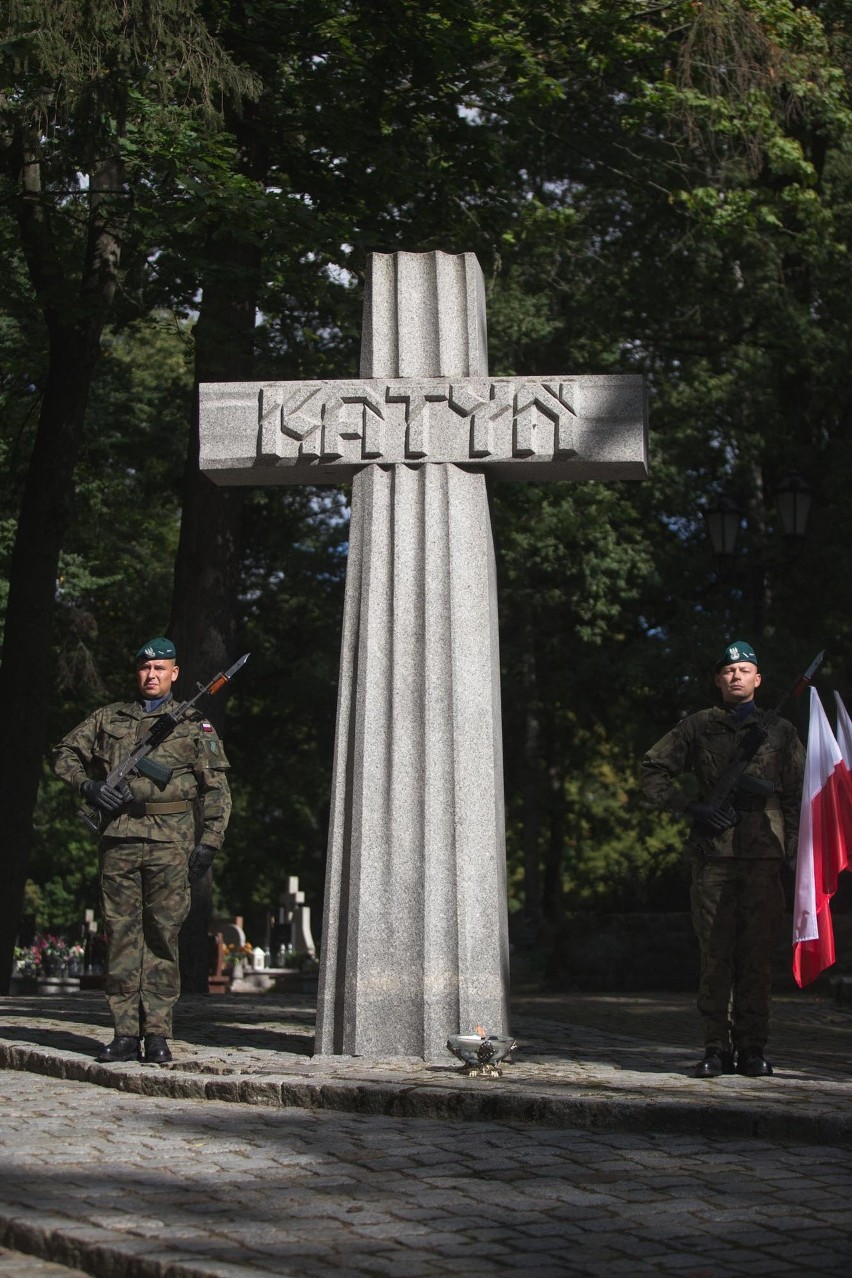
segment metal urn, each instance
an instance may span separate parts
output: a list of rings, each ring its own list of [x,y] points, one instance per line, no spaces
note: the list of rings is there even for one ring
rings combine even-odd
[[[498,1063],[505,1061],[513,1050],[517,1048],[517,1042],[509,1036],[488,1035],[481,1027],[477,1027],[477,1033],[453,1035],[448,1038],[446,1047],[455,1057],[463,1062],[463,1074],[472,1077],[499,1077],[502,1073]]]

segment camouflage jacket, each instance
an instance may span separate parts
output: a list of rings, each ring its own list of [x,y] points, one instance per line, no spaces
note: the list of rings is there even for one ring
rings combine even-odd
[[[777,789],[768,799],[736,791],[730,803],[740,812],[739,824],[712,839],[712,856],[760,859],[790,859],[796,852],[805,752],[792,723],[778,718],[768,726],[768,735],[745,769],[748,776],[771,780]],[[767,714],[758,708],[738,726],[732,714],[719,706],[687,716],[645,754],[641,771],[641,786],[646,797],[657,807],[681,815],[690,799],[676,782],[678,776],[691,771],[697,779],[700,796],[705,797],[728,765],[752,722],[764,723]]]
[[[231,808],[231,797],[226,773],[229,766],[223,746],[211,724],[193,708],[165,741],[152,752],[151,759],[171,770],[171,779],[163,785],[139,774],[128,779],[137,812],[120,811],[103,831],[108,837],[176,842],[191,846],[198,840],[216,849],[221,847]],[[65,737],[54,750],[54,773],[78,791],[86,779],[102,779],[128,756],[139,740],[147,734],[155,718],[173,706],[171,699],[147,716],[140,702],[112,703],[94,712]],[[187,800],[185,811],[160,815],[138,813],[138,804],[174,803]]]

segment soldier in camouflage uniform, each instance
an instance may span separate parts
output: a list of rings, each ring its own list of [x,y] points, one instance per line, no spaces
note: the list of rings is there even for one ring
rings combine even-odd
[[[137,774],[114,788],[103,780],[126,757],[170,706],[173,686],[179,672],[173,643],[158,637],[142,647],[136,657],[138,700],[101,707],[68,734],[55,750],[54,771],[106,817],[99,848],[100,885],[108,946],[107,997],[115,1025],[115,1038],[96,1058],[105,1062],[139,1059],[144,1038],[144,1060],[159,1063],[171,1060],[172,1009],[180,993],[178,934],[190,908],[190,883],[206,873],[222,843],[231,808],[225,751],[213,727],[194,707],[150,757],[171,773],[167,782]]]
[[[695,1076],[705,1078],[735,1071],[756,1078],[773,1073],[763,1054],[768,1035],[771,988],[771,953],[784,910],[783,869],[795,861],[805,750],[791,723],[781,718],[769,723],[767,736],[748,765],[729,808],[714,806],[704,800],[731,761],[750,725],[764,723],[765,716],[753,699],[761,678],[753,647],[738,639],[727,647],[714,673],[724,705],[689,715],[654,746],[643,759],[641,783],[645,795],[657,807],[693,818],[687,847],[692,854],[691,909],[700,952],[698,1008],[704,1022],[705,1054],[694,1070]],[[674,780],[685,771],[695,774],[701,798],[691,801]]]

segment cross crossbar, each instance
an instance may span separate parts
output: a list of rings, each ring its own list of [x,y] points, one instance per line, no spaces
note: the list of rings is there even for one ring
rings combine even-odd
[[[202,431],[201,469],[218,484],[344,483],[366,464],[452,463],[481,470],[499,480],[640,479],[647,475],[647,436],[644,379],[635,375],[561,376],[534,378],[382,378],[279,383],[202,384],[200,391]]]

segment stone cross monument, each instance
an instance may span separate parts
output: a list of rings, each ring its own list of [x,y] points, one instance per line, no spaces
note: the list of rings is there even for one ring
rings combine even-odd
[[[352,512],[343,630],[316,1038],[318,1054],[443,1059],[447,1035],[484,1026],[489,1033],[508,1034],[508,959],[500,696],[495,574],[486,478],[521,480],[639,479],[647,474],[644,380],[637,376],[488,377],[483,279],[475,256],[432,253],[373,254],[369,260],[359,378],[312,382],[208,384],[200,386],[201,468],[218,484],[352,483]]]

